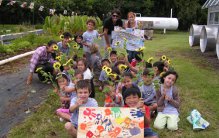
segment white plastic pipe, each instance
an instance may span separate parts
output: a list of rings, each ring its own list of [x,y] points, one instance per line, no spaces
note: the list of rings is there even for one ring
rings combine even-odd
[[[218,33],[216,44],[216,53],[219,60],[219,35]]]
[[[139,21],[152,21],[153,23],[153,25],[151,29],[163,29],[172,30],[176,30],[178,28],[179,22],[178,24],[178,20],[177,18],[173,18],[157,17],[136,17],[136,20]]]
[[[216,49],[216,42],[218,34],[218,26],[216,25],[207,25],[209,26],[204,26],[201,31],[200,40],[200,49],[202,53],[209,51],[215,51]]]
[[[202,28],[204,25],[198,25],[192,24],[190,28],[189,40],[189,44],[191,47],[196,46],[200,44],[200,36]]]
[[[0,61],[0,65],[6,64],[7,63],[18,59],[32,54],[35,52],[33,51],[29,51],[31,52],[26,52],[26,53],[15,56],[7,59],[3,60]]]

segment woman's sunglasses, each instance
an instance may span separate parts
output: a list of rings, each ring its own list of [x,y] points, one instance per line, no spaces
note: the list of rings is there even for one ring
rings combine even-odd
[[[111,15],[114,17],[118,18],[120,16],[116,15]]]

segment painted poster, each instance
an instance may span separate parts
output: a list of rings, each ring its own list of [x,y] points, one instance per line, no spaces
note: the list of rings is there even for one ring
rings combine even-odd
[[[79,110],[78,129],[77,133],[78,137],[83,138],[143,138],[144,136],[144,115],[140,110],[140,109],[135,108],[131,108],[109,107],[80,107]]]

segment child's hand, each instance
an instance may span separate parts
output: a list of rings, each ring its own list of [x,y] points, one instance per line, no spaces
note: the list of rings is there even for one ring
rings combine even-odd
[[[169,96],[165,95],[165,100],[170,101],[171,99]]]
[[[166,90],[167,89],[163,88],[163,92],[162,95],[166,96]]]
[[[145,113],[146,111],[144,107],[144,105],[141,109],[142,113],[146,114]]]
[[[83,104],[83,100],[79,98],[78,98],[76,102],[77,105],[79,106]]]
[[[140,99],[137,105],[137,108],[142,108],[144,104],[143,98],[140,98]]]
[[[58,92],[58,88],[54,88],[53,92],[57,93],[58,95],[59,90]]]

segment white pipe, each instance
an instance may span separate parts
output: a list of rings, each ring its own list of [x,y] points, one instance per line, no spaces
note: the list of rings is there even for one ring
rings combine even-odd
[[[190,28],[189,41],[189,45],[192,47],[200,44],[200,36],[203,25],[198,25],[192,24]]]
[[[171,10],[170,18],[172,18],[172,7]]]
[[[218,33],[216,44],[216,53],[219,60],[219,35]]]
[[[207,25],[209,26],[204,26],[201,31],[200,40],[200,49],[202,53],[209,51],[215,51],[216,49],[216,42],[218,34],[218,25]]]
[[[29,51],[31,52],[27,52],[23,54],[17,55],[13,57],[3,60],[0,61],[0,65],[6,64],[7,63],[18,59],[32,54],[35,52],[33,51]]]

